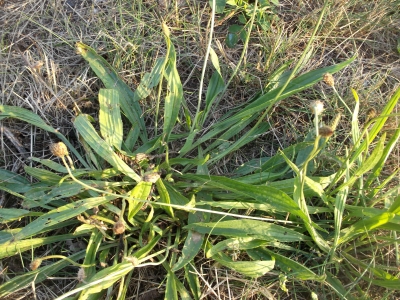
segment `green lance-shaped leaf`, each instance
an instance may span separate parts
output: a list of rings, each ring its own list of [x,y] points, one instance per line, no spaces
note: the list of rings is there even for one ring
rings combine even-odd
[[[231,237],[252,237],[263,240],[268,241],[293,242],[294,241],[308,241],[310,238],[300,233],[288,228],[282,226],[261,221],[243,219],[239,220],[235,220],[205,223],[201,222],[190,224],[184,227],[187,229],[192,230],[204,234],[221,235]]]
[[[269,204],[273,206],[276,211],[293,213],[305,220],[308,220],[307,216],[302,212],[300,208],[288,195],[281,191],[272,187],[266,186],[255,186],[220,176],[191,175],[187,174],[183,176],[186,179],[193,180],[194,182],[203,184],[206,186],[218,188],[222,190],[229,191],[241,195],[247,196],[252,198],[263,204]]]
[[[157,190],[160,197],[161,202],[164,203],[171,204],[171,201],[170,196],[161,178],[160,178],[156,181],[155,185],[156,183]],[[167,206],[163,206],[162,209],[164,209],[167,214],[172,218],[175,218],[173,209],[172,208],[172,207]]]
[[[177,70],[176,63],[176,54],[175,49],[169,37],[169,30],[165,24],[163,24],[163,29],[167,45],[168,61],[164,72],[167,82],[168,92],[165,98],[164,117],[163,137],[164,141],[168,141],[170,135],[177,120],[179,112],[181,107],[181,103],[183,98],[183,89],[181,81]]]
[[[75,217],[80,214],[94,207],[110,201],[116,198],[116,196],[104,196],[102,197],[98,197],[83,199],[63,206],[48,212],[39,217],[25,226],[22,230],[15,234],[13,238],[9,243],[11,244],[14,240],[17,241],[34,235],[39,232],[45,228],[53,225],[70,219]]]
[[[0,120],[9,117],[18,119],[24,121],[54,134],[63,142],[65,143],[68,148],[77,158],[82,164],[85,168],[89,168],[89,165],[62,134],[52,127],[48,125],[36,114],[30,111],[23,108],[4,105],[0,105]]]
[[[140,100],[139,95],[134,93],[118,75],[116,71],[104,58],[97,54],[95,50],[88,46],[80,42],[79,41],[76,45],[78,52],[86,61],[88,61],[92,69],[108,89],[117,89],[120,95],[120,104],[123,112],[131,123],[133,127],[140,127],[140,135],[143,142],[147,141],[147,134],[144,122],[142,116],[142,111],[138,101]]]
[[[275,261],[273,258],[268,260],[244,261],[234,261],[228,256],[223,253],[219,253],[215,255],[212,258],[221,264],[238,272],[246,276],[253,278],[257,278],[264,275],[273,269],[275,265]]]
[[[140,176],[133,171],[113,150],[110,145],[101,138],[97,133],[95,129],[92,125],[88,120],[86,116],[81,114],[82,115],[77,116],[74,122],[76,128],[83,138],[97,154],[111,164],[115,168],[130,177],[137,182],[140,182],[141,180]]]
[[[201,249],[203,242],[204,238],[204,234],[202,234],[192,230],[190,230],[186,238],[185,243],[182,249],[182,254],[177,263],[172,267],[172,271],[174,272],[182,268],[192,261]],[[210,214],[205,212],[199,212],[189,213],[188,222],[190,224],[198,222],[208,222]],[[208,206],[204,208],[209,208]]]
[[[320,276],[316,274],[308,268],[293,260],[287,257],[274,252],[269,250],[265,248],[259,247],[261,248],[251,249],[247,250],[247,252],[252,259],[265,260],[271,259],[272,256],[275,260],[275,265],[285,272],[289,276],[297,279],[304,280],[313,280],[323,282],[326,276]]]
[[[100,106],[99,117],[100,128],[101,134],[106,142],[111,146],[121,149],[121,146],[123,138],[123,128],[121,116],[120,111],[119,91],[115,89],[101,89],[99,93],[99,102]]]
[[[31,250],[38,247],[42,247],[45,245],[52,244],[60,242],[64,242],[66,240],[75,238],[86,233],[82,233],[80,234],[68,234],[51,236],[35,238],[28,239],[14,242],[10,244],[3,244],[0,248],[0,259],[11,256],[15,254],[20,253]]]
[[[373,217],[367,219],[361,220],[347,228],[343,229],[341,233],[340,237],[338,241],[338,245],[355,238],[359,234],[367,233],[384,225],[391,221],[395,216],[395,214],[391,212],[382,212],[382,213]]]
[[[133,222],[133,218],[136,214],[142,207],[145,203],[136,201],[134,200],[147,200],[148,196],[149,196],[151,191],[152,183],[150,182],[141,181],[132,189],[129,195],[129,199],[125,199],[128,201],[128,221],[132,223]]]

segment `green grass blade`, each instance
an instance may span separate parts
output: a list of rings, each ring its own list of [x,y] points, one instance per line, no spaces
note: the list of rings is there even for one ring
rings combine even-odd
[[[52,127],[46,124],[39,116],[32,112],[23,108],[11,106],[4,105],[0,105],[0,119],[8,117],[15,118],[24,121],[54,134],[63,142],[64,142],[70,151],[75,155],[85,168],[90,168],[86,161],[82,157],[69,142],[61,133]]]
[[[372,127],[369,131],[366,139],[361,143],[360,147],[354,152],[350,161],[353,162],[368,148],[371,143],[375,138],[381,131],[383,127],[396,105],[400,97],[400,87],[399,87],[389,101],[382,111],[379,117],[376,118],[376,121]]]
[[[113,150],[97,133],[95,129],[89,121],[85,115],[80,115],[75,118],[74,124],[76,128],[83,138],[97,154],[108,162],[114,167],[118,170],[130,177],[137,182],[140,182],[141,180],[140,176],[133,171]]]
[[[363,220],[361,220],[350,226],[346,228],[341,231],[341,235],[338,242],[338,245],[350,240],[353,239],[360,234],[366,233],[371,231],[384,225],[392,220],[395,216],[395,214],[391,212],[382,212],[382,213],[373,217]]]
[[[99,96],[99,102],[100,106],[99,117],[100,131],[102,136],[107,143],[111,146],[121,149],[122,142],[123,138],[123,128],[120,110],[119,92],[115,89],[100,89]]]
[[[352,175],[351,178],[342,184],[337,188],[336,188],[332,194],[333,194],[343,189],[343,188],[352,186],[357,180],[367,172],[374,168],[382,158],[384,151],[384,146],[386,135],[387,134],[383,134],[377,144],[375,148],[371,154],[358,168]]]
[[[372,182],[378,178],[381,174],[381,172],[387,160],[398,145],[398,143],[400,136],[400,128],[398,128],[390,138],[385,147],[383,151],[382,157],[372,170],[371,174],[368,177],[365,184],[365,188],[367,189],[371,186]]]

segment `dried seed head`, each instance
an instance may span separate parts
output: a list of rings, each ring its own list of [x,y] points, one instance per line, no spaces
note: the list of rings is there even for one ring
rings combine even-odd
[[[334,131],[331,127],[327,126],[323,126],[319,128],[319,135],[325,138],[327,138],[331,136],[332,136],[332,135]]]
[[[130,256],[132,257],[125,257],[125,261],[126,260],[131,263],[133,263],[131,264],[135,267],[139,265],[139,261],[136,257]]]
[[[49,146],[50,150],[52,153],[54,155],[58,157],[63,157],[69,155],[68,150],[66,146],[63,142],[57,142],[59,143],[54,143]]]
[[[121,234],[125,232],[125,226],[123,221],[120,220],[118,221],[114,224],[113,229],[114,234]]]
[[[143,179],[145,180],[143,181],[154,183],[160,178],[160,175],[157,173],[148,173],[150,174],[145,174]]]
[[[37,268],[41,265],[42,261],[41,259],[37,259],[33,260],[30,264],[31,271],[32,269],[33,271],[37,269],[39,269]]]
[[[333,131],[335,131],[339,123],[341,117],[341,113],[340,113],[338,114],[337,114],[330,127],[331,127]]]
[[[147,154],[143,153],[138,153],[137,155],[136,153],[135,159],[136,163],[140,163],[141,162],[148,159],[148,158]]]
[[[313,113],[317,116],[321,114],[322,113],[324,109],[324,105],[322,101],[316,100],[317,101],[312,101],[310,104],[310,108]]]
[[[368,119],[370,119],[374,118],[377,114],[376,110],[372,107],[367,110],[367,115]]]
[[[333,76],[329,73],[326,73],[325,75],[324,73],[323,80],[328,86],[333,87],[334,87],[334,80]]]
[[[80,268],[78,271],[77,276],[78,281],[83,282],[86,277],[86,276],[84,268]]]

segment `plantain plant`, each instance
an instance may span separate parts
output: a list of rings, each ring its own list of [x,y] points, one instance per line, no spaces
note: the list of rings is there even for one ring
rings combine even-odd
[[[58,298],[100,299],[106,295],[118,299],[126,299],[131,278],[139,268],[157,265],[165,269],[165,299],[201,299],[201,287],[198,279],[199,267],[195,262],[197,258],[205,257],[245,277],[258,278],[269,276],[280,282],[282,290],[287,290],[285,283],[292,281],[309,281],[321,283],[331,298],[355,299],[364,293],[362,283],[393,289],[399,289],[399,280],[394,268],[386,268],[377,261],[357,256],[357,249],[374,251],[386,245],[397,245],[395,233],[399,230],[400,197],[396,195],[396,188],[386,188],[395,174],[381,182],[381,172],[399,139],[400,130],[396,129],[389,138],[381,131],[399,99],[399,88],[379,115],[370,117],[363,129],[358,128],[360,103],[356,91],[351,116],[351,143],[344,153],[329,153],[327,149],[340,117],[332,125],[320,127],[321,103],[313,103],[312,110],[315,116],[314,129],[305,140],[281,150],[272,157],[258,157],[234,170],[229,176],[211,175],[214,166],[249,144],[271,127],[264,119],[273,106],[292,95],[311,87],[325,77],[327,84],[334,86],[332,75],[349,65],[354,58],[335,65],[301,74],[296,66],[287,77],[287,65],[274,75],[278,83],[241,106],[231,110],[210,126],[206,126],[211,111],[217,108],[227,86],[215,53],[210,49],[211,60],[215,69],[208,86],[204,105],[193,114],[188,111],[183,95],[183,89],[176,65],[176,53],[167,28],[163,25],[168,53],[157,60],[151,72],[144,75],[135,92],[125,84],[111,65],[91,48],[79,41],[75,48],[105,85],[99,92],[99,112],[98,125],[90,115],[78,112],[73,123],[85,153],[78,152],[66,138],[35,114],[23,108],[0,105],[0,119],[16,118],[54,134],[60,141],[50,146],[55,159],[31,158],[38,166],[25,168],[26,174],[37,180],[32,183],[20,175],[1,169],[0,188],[22,200],[22,208],[0,208],[1,223],[12,224],[16,220],[29,220],[24,227],[11,226],[0,233],[0,258],[19,256],[26,259],[28,252],[39,253],[35,249],[45,245],[87,239],[87,248],[67,256],[53,255],[33,257],[29,271],[11,278],[0,286],[0,297],[5,297],[34,283],[39,283],[70,266],[77,266],[76,287]],[[140,102],[155,91],[158,96],[162,122],[154,115],[155,122],[161,122],[160,128],[148,129]],[[313,166],[328,155],[336,162],[330,173],[321,177]],[[379,240],[373,236],[380,231]]]

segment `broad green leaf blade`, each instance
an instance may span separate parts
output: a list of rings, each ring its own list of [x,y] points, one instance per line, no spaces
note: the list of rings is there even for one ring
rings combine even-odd
[[[138,101],[140,100],[138,96],[124,83],[115,70],[104,58],[97,54],[95,50],[80,42],[79,41],[76,45],[78,52],[90,65],[92,69],[108,89],[115,89],[119,91],[120,95],[120,104],[123,112],[131,123],[133,127],[140,127],[140,135],[143,142],[147,141],[147,134],[145,125],[142,116],[142,111]]]
[[[250,249],[257,248],[261,246],[265,245],[269,242],[252,237],[242,237],[240,238],[230,238],[222,241],[213,246],[207,251],[206,256],[208,258],[212,257],[217,254],[221,252],[226,250],[235,251]]]
[[[64,295],[55,299],[59,300],[64,299],[69,296],[82,291],[79,299],[87,299],[92,294],[98,293],[107,288],[111,286],[135,268],[131,263],[127,262],[123,262],[107,268],[103,269],[90,278],[85,280],[85,284],[75,289],[64,294]]]
[[[283,255],[276,253],[265,248],[259,248],[255,249],[250,249],[246,252],[254,259],[262,260],[269,259],[272,257],[275,259],[275,263],[276,267],[280,268],[284,272],[285,272],[287,276],[295,278],[301,280],[313,280],[317,281],[322,282],[324,281],[326,276],[319,276],[312,271],[308,268],[297,262]]]
[[[20,175],[10,171],[4,169],[0,169],[0,181],[1,183],[5,182],[9,183],[26,184],[30,184],[30,183],[27,179]]]
[[[61,181],[62,177],[48,170],[47,170],[40,168],[35,168],[27,166],[25,166],[24,169],[27,174],[37,179],[41,182],[52,184],[56,184]]]
[[[209,3],[210,7],[213,7],[213,2],[215,2],[215,12],[218,13],[223,13],[225,8],[226,2],[228,1],[224,0],[209,0]]]
[[[162,179],[160,177],[156,182],[155,184],[160,197],[160,202],[164,203],[171,204],[171,200],[168,191],[165,186]],[[175,218],[173,208],[168,206],[165,206],[161,208],[172,218]]]
[[[17,253],[22,253],[22,252],[31,250],[35,248],[50,244],[61,242],[65,242],[66,240],[75,238],[81,235],[85,235],[85,233],[80,234],[68,234],[44,237],[27,239],[14,242],[10,244],[2,244],[0,248],[0,259],[11,256]]]
[[[165,298],[163,299],[170,300],[168,299],[174,300],[178,300],[178,293],[176,283],[176,279],[173,272],[171,271],[170,270],[167,274],[166,279],[166,283]]]
[[[39,232],[45,228],[53,225],[70,219],[75,217],[84,212],[94,207],[110,201],[116,198],[116,196],[105,196],[103,197],[97,197],[84,199],[73,202],[48,212],[44,214],[28,224],[22,230],[17,233],[9,243],[10,245],[14,241],[18,241],[23,239],[34,235]]]
[[[123,136],[123,128],[120,110],[119,92],[115,89],[100,89],[99,96],[99,103],[100,107],[99,116],[100,130],[101,134],[106,142],[111,146],[121,149],[122,142]]]
[[[221,264],[238,272],[246,276],[253,278],[257,278],[264,275],[273,269],[275,265],[274,259],[267,260],[247,261],[234,261],[226,255],[221,253],[212,257],[212,258]]]
[[[183,178],[191,180],[197,183],[203,184],[205,186],[213,187],[232,192],[241,195],[247,196],[256,200],[262,204],[269,204],[275,207],[275,211],[289,212],[304,218],[306,217],[294,201],[288,195],[281,191],[272,187],[266,186],[255,186],[247,184],[221,176],[188,175],[188,174],[183,176]]]
[[[195,300],[199,300],[201,296],[201,288],[199,280],[197,275],[198,273],[192,263],[188,264],[184,267],[185,271],[185,278],[193,295]]]
[[[118,170],[130,177],[137,182],[140,182],[141,180],[140,176],[135,173],[113,150],[97,133],[95,129],[92,125],[88,120],[86,116],[81,114],[82,115],[77,116],[74,122],[76,128],[83,138],[97,154],[108,162],[114,167]]]
[[[60,184],[55,184],[57,185],[47,187],[39,188],[34,188],[29,191],[25,194],[26,200],[24,200],[24,206],[31,209],[38,206],[43,207],[50,202],[55,200],[64,199],[75,196],[85,190],[85,187],[78,183],[73,181],[65,181]]]
[[[222,78],[222,77],[218,71],[215,71],[211,78],[207,89],[206,98],[206,106],[204,110],[204,112],[201,117],[201,121],[199,125],[199,129],[204,127],[204,123],[206,120],[208,116],[214,102],[217,98],[218,95],[224,90],[225,86],[225,84]],[[209,52],[212,53],[214,52]]]
[[[201,249],[202,244],[205,236],[195,231],[189,231],[189,232],[185,240],[185,243],[182,249],[182,254],[177,263],[171,267],[171,271],[175,272],[185,266],[193,260]],[[196,212],[194,213],[189,213],[188,222],[190,224],[198,222],[208,222],[210,213],[200,212]],[[208,208],[210,207],[205,207]]]
[[[183,89],[177,69],[176,62],[176,54],[175,49],[169,37],[168,31],[166,29],[166,24],[162,27],[165,28],[165,37],[167,45],[168,59],[167,65],[165,69],[165,75],[167,82],[168,92],[165,98],[164,116],[163,137],[163,141],[168,141],[170,135],[177,120],[181,106],[181,103],[183,99]]]
[[[125,199],[128,201],[128,221],[133,224],[133,218],[136,214],[142,207],[145,203],[136,201],[134,200],[146,200],[149,196],[151,191],[152,183],[143,181],[140,181],[131,191],[129,197],[129,199]]]
[[[308,241],[310,238],[291,229],[278,225],[255,220],[242,219],[240,220],[236,220],[215,222],[203,223],[205,222],[190,224],[184,227],[186,229],[198,232],[202,234],[221,235],[229,237],[252,237],[268,241],[292,242],[297,241]]]
[[[31,213],[29,210],[12,208],[0,208],[0,224],[4,224],[11,221],[19,219],[25,216],[35,215],[38,213],[33,212]]]
[[[39,116],[32,112],[23,108],[17,107],[12,106],[0,105],[0,119],[8,117],[15,118],[26,122],[43,129],[47,131],[55,134],[61,141],[65,143],[69,150],[75,155],[85,168],[89,168],[88,164],[69,142],[59,131],[48,125],[42,120]]]

